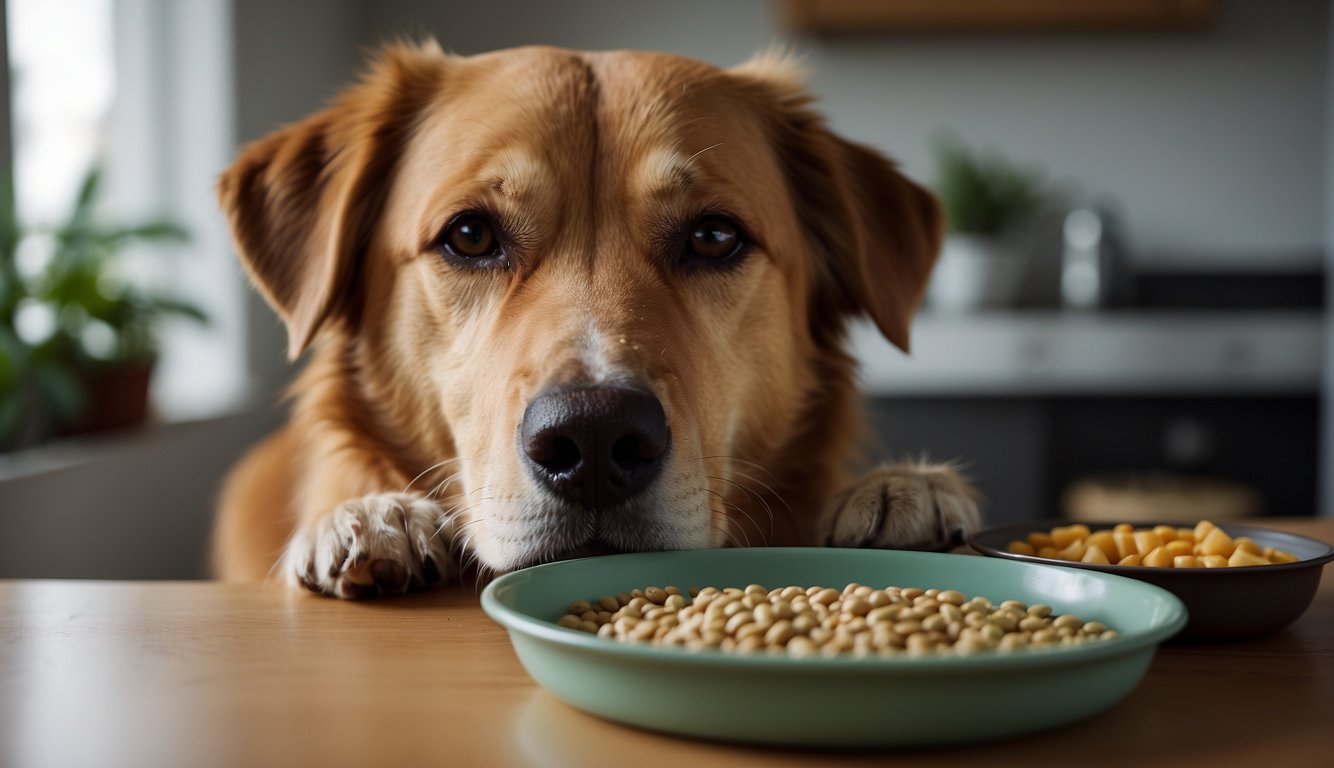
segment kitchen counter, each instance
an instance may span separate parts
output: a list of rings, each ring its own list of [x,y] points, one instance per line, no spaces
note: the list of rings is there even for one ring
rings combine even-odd
[[[273,586],[233,586],[212,582],[0,581],[0,765],[24,768],[199,766],[552,766],[575,765],[696,766],[849,765],[1031,766],[1085,764],[1153,766],[1326,765],[1334,747],[1334,582],[1327,576],[1308,612],[1291,627],[1271,637],[1241,643],[1162,647],[1140,687],[1111,710],[1076,725],[993,744],[901,752],[834,753],[745,747],[675,738],[612,724],[571,708],[536,686],[517,660],[504,630],[484,616],[473,588],[452,588],[390,600],[343,602]],[[1334,539],[1334,520],[1265,519],[1266,526]]]
[[[885,341],[869,322],[853,326],[850,345],[862,365],[863,389],[872,396],[910,396],[1187,395],[1315,394],[1318,390],[1323,356],[1324,318],[1320,311],[1100,311],[1026,310],[954,315],[922,312],[912,326],[912,354],[908,357]]]

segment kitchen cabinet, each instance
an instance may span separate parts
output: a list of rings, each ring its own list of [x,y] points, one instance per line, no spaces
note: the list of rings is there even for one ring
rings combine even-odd
[[[874,439],[870,453],[881,459],[915,458],[957,462],[985,496],[984,512],[989,525],[1060,516],[1062,494],[1073,482],[1091,477],[1129,473],[1172,473],[1231,481],[1252,489],[1260,496],[1261,514],[1296,516],[1317,514],[1319,401],[1312,395],[1205,397],[1086,396],[1026,397],[875,397],[867,405]]]
[[[1258,491],[1265,514],[1303,515],[1317,513],[1319,400],[1324,334],[1321,311],[1159,311],[1081,312],[1036,310],[965,315],[920,315],[913,326],[912,355],[903,355],[880,338],[872,325],[856,325],[851,332],[852,349],[862,364],[862,384],[869,398],[874,455],[883,459],[927,454],[932,460],[959,460],[987,498],[988,520],[997,523],[1058,515],[1062,490],[1079,478],[1106,473],[1162,471],[1233,480]]]

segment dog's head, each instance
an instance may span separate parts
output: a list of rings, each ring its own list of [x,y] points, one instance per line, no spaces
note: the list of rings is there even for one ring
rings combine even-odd
[[[939,245],[941,222],[935,201],[875,151],[838,139],[807,106],[808,96],[780,62],[764,58],[730,71],[670,55],[526,48],[462,59],[429,47],[390,49],[367,78],[329,109],[249,146],[220,182],[220,193],[250,275],[287,324],[293,358],[315,341],[355,380],[362,429],[376,433],[386,452],[426,465],[448,457],[449,498],[481,563],[497,571],[585,551],[715,547],[744,530],[748,496],[777,456],[820,466],[842,458],[802,454],[827,447],[808,436],[847,426],[821,423],[823,399],[845,396],[851,369],[841,347],[846,317],[867,312],[891,341],[906,350],[910,316],[918,304]]]

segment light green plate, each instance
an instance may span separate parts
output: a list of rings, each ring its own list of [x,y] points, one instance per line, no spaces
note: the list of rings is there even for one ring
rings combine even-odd
[[[1123,699],[1143,677],[1157,644],[1179,631],[1187,621],[1183,604],[1167,591],[1138,581],[1100,573],[962,555],[859,549],[758,548],[627,554],[560,562],[509,573],[491,583],[481,597],[484,610],[507,629],[520,661],[536,681],[569,704],[608,719],[659,731],[719,740],[832,747],[903,746],[981,741],[1052,727],[1090,717]],[[555,625],[567,603],[646,586],[826,585],[840,588],[853,581],[869,585],[954,589],[998,603],[1007,599],[1050,604],[1056,611],[1103,622],[1122,633],[1119,639],[1068,648],[931,658],[790,658],[621,644]]]

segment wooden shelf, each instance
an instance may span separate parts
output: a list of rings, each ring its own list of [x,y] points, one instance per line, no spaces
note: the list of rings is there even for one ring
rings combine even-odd
[[[784,14],[788,26],[797,32],[841,34],[850,33],[988,31],[1014,32],[1092,30],[1179,30],[1204,28],[1217,17],[1218,0],[1006,0],[1002,2],[995,0],[784,0]]]

